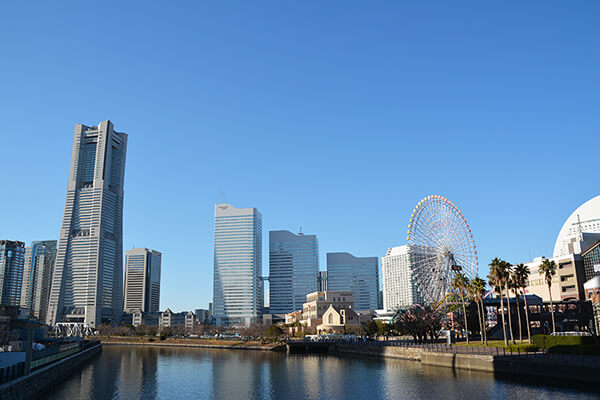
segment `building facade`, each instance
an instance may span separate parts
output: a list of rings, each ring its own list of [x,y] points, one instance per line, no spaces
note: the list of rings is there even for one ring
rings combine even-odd
[[[21,296],[21,307],[29,310],[30,317],[45,322],[48,306],[53,269],[55,261],[56,247],[56,241],[37,241],[25,249],[25,255]]]
[[[327,286],[330,291],[352,291],[354,299],[354,308],[357,310],[374,310],[379,308],[379,284],[378,261],[378,257],[357,257],[345,252],[339,253],[327,253]]]
[[[317,291],[318,287],[317,275],[319,266],[318,243],[316,235],[295,234],[285,230],[269,231],[269,309],[271,313],[288,313],[301,308],[307,294]]]
[[[0,305],[20,306],[25,252],[25,243],[18,241],[0,240]]]
[[[213,309],[216,325],[234,326],[248,325],[260,318],[264,304],[262,273],[262,217],[256,208],[237,208],[229,204],[215,204],[214,260]]]
[[[161,263],[162,257],[161,253],[155,250],[144,248],[136,248],[126,252],[126,266],[124,296],[124,312],[131,312],[134,310],[140,310],[143,312],[159,312],[160,302]]]
[[[317,279],[318,283],[318,291],[326,291],[328,290],[327,283],[327,271],[318,271]]]
[[[383,308],[386,311],[407,308],[414,304],[423,302],[418,292],[416,283],[413,276],[409,256],[409,250],[408,245],[389,248],[384,256],[381,260],[382,264]]]
[[[119,321],[123,308],[123,272],[122,227],[125,161],[128,135],[114,131],[111,121],[105,121],[96,126],[90,127],[80,124],[75,125],[70,172],[64,214],[60,234],[49,303],[47,322],[50,326],[60,321],[85,323],[95,326],[104,322]]]
[[[306,296],[306,301],[302,307],[302,319],[301,323],[308,328],[314,328],[322,322],[322,317],[326,310],[331,306],[342,308],[354,308],[353,292],[347,291],[341,291],[339,292],[328,291],[324,292],[317,292],[311,293]],[[288,315],[293,314],[291,313],[286,315],[286,320],[288,320]]]
[[[600,196],[596,196],[583,204],[574,211],[567,219],[563,225],[556,240],[553,257],[563,256],[571,254],[580,254],[600,239]]]
[[[548,290],[548,286],[545,280],[544,275],[539,273],[539,267],[544,259],[543,257],[536,258],[531,262],[525,264],[528,268],[530,273],[527,287],[525,289],[525,293],[539,296],[544,301],[550,301],[550,293],[552,293],[552,301],[585,300],[583,286],[585,279],[583,261],[580,255],[576,254],[570,254],[564,256],[554,257],[549,259],[557,264],[556,275],[553,277],[550,292]]]
[[[600,275],[600,241],[597,241],[596,243],[584,251],[581,255],[583,260],[584,268],[584,272],[586,281],[588,281],[595,277]]]

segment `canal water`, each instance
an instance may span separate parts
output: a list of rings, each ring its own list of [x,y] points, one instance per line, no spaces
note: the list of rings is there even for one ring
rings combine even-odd
[[[597,399],[599,395],[573,387],[541,386],[536,381],[520,382],[494,378],[493,374],[462,371],[453,372],[452,369],[422,366],[419,362],[399,360],[318,355],[290,355],[269,352],[186,348],[170,348],[135,346],[115,346],[105,345],[102,354],[91,361],[78,373],[64,381],[44,397],[48,399],[163,399],[167,400],[186,399],[389,399],[424,399],[428,400],[447,399],[525,399],[529,400],[556,399]]]

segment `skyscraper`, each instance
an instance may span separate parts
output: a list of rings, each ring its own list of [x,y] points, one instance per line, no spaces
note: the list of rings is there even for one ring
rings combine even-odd
[[[294,234],[286,230],[269,231],[269,273],[270,291],[269,307],[271,313],[288,313],[301,309],[308,293],[316,292],[318,288],[317,277],[319,265],[318,248],[318,241],[316,235]]]
[[[25,256],[21,296],[21,307],[29,309],[30,317],[42,321],[46,320],[51,283],[56,251],[57,241],[37,241],[25,249]]]
[[[140,310],[144,312],[159,312],[160,299],[161,252],[154,250],[143,248],[136,248],[126,252],[126,265],[124,299],[124,312],[131,312],[135,310]]]
[[[352,291],[354,299],[354,308],[357,310],[374,310],[378,308],[379,290],[378,257],[357,257],[345,252],[339,253],[327,253],[327,286],[329,291]]]
[[[247,325],[253,323],[262,314],[263,302],[262,261],[262,217],[256,208],[249,208],[239,209],[229,204],[215,204],[214,258],[214,314],[217,325]]]
[[[105,322],[120,320],[123,307],[122,223],[123,207],[123,191],[127,137],[125,133],[115,132],[111,121],[103,121],[98,126],[90,127],[80,124],[75,125],[71,164],[63,219],[60,235],[49,303],[47,323],[52,325],[59,321],[82,322],[95,326]]]
[[[408,308],[413,304],[422,302],[422,298],[419,295],[416,284],[413,278],[409,256],[409,247],[406,245],[387,249],[385,257],[382,257],[382,275],[383,297],[383,308],[386,310],[395,310],[399,308]]]
[[[6,240],[0,240],[0,304],[18,306],[20,305],[20,301],[24,262],[25,247],[23,242]]]

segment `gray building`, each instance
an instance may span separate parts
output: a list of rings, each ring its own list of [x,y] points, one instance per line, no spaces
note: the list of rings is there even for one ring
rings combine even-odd
[[[374,310],[379,308],[379,288],[378,257],[356,257],[348,253],[342,252],[340,253],[327,253],[327,286],[329,291],[353,291],[354,307],[357,310]]]
[[[103,121],[97,126],[90,127],[80,124],[75,125],[71,164],[63,220],[61,228],[49,304],[47,323],[51,326],[60,321],[89,323],[92,327],[105,322],[119,321],[123,310],[123,264],[122,235],[123,195],[127,134],[114,131],[111,121]]]
[[[57,245],[57,241],[37,241],[25,249],[25,256],[21,296],[21,307],[29,310],[30,317],[45,322],[48,306],[52,276],[55,259]]]
[[[260,317],[264,302],[262,274],[262,217],[256,208],[247,208],[239,209],[228,204],[215,204],[214,261],[213,310],[216,324],[229,326],[248,325],[254,322]]]
[[[318,242],[316,235],[295,234],[286,230],[269,231],[269,313],[284,314],[301,309],[307,294],[318,290],[317,275],[319,267]]]
[[[155,250],[144,248],[136,248],[126,252],[126,267],[124,293],[124,311],[129,313],[139,309],[143,312],[159,312],[160,300],[161,259],[161,253]]]
[[[5,305],[20,306],[24,263],[25,247],[24,243],[19,241],[0,240],[0,304]]]
[[[319,292],[323,292],[328,290],[327,285],[327,271],[318,271],[317,279],[318,283],[318,290]]]

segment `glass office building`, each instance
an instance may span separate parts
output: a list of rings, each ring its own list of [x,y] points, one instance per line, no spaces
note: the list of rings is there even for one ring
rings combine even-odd
[[[161,268],[161,253],[155,250],[144,248],[136,248],[126,252],[126,267],[124,297],[124,312],[131,312],[139,310],[143,312],[158,312],[160,305],[160,290]]]
[[[6,240],[0,240],[0,305],[20,306],[24,262],[25,246],[23,242]]]
[[[289,313],[297,310],[301,310],[307,294],[318,291],[318,281],[317,277],[319,265],[318,242],[316,235],[295,234],[286,230],[269,231],[269,305],[270,313]]]
[[[213,297],[214,317],[217,325],[235,326],[248,325],[254,322],[261,316],[264,304],[262,273],[262,217],[256,208],[237,208],[229,204],[215,204],[214,253],[214,272]]]
[[[359,310],[374,310],[379,308],[379,288],[378,257],[357,257],[345,252],[339,253],[327,253],[327,286],[329,291],[352,291],[354,299],[354,309]]]
[[[90,127],[80,124],[75,125],[71,164],[63,220],[61,228],[49,303],[47,322],[50,326],[61,321],[86,323],[93,327],[102,323],[119,322],[123,308],[123,261],[122,236],[123,195],[127,134],[114,131],[111,121],[103,121],[97,126]]]
[[[29,310],[30,317],[45,322],[47,311],[56,252],[57,245],[57,241],[36,241],[30,246],[25,249],[25,256],[21,296],[21,307]]]

